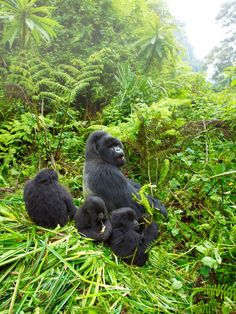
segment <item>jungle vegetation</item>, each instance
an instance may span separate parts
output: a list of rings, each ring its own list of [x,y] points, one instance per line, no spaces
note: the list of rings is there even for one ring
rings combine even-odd
[[[73,313],[133,314],[144,313],[236,313],[235,259],[236,247],[235,211],[236,207],[236,83],[235,46],[236,0],[226,0],[216,18],[228,32],[222,44],[211,52],[202,65],[194,57],[181,24],[172,17],[164,0],[0,0],[0,232],[0,313]],[[142,191],[155,194],[166,206],[169,213],[168,221],[148,207],[160,229],[160,236],[149,252],[149,260],[143,268],[127,265],[114,255],[109,248],[81,237],[71,221],[64,228],[48,229],[34,225],[27,216],[22,194],[25,181],[35,175],[40,168],[53,167],[60,174],[60,182],[70,190],[77,206],[83,201],[82,182],[85,142],[91,131],[104,129],[124,143],[127,160],[123,172],[143,185]],[[212,80],[206,78],[206,67],[213,67],[214,73]]]

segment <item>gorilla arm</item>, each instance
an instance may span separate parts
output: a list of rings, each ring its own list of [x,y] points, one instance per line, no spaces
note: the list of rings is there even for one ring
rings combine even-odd
[[[145,228],[142,233],[145,239],[145,244],[147,245],[156,240],[158,236],[158,225],[154,222],[153,222]]]
[[[79,229],[79,233],[83,235],[88,238],[90,238],[98,242],[106,241],[110,237],[112,230],[112,226],[110,222],[108,221],[106,221],[104,225],[104,229],[105,228],[103,231],[103,227],[100,231],[94,230],[90,227]]]
[[[110,236],[112,232],[112,225],[110,221],[108,219],[103,226],[101,231],[100,233],[102,236],[102,241],[107,241]]]
[[[158,209],[166,218],[168,215],[168,214],[164,205],[156,198],[150,195],[146,195],[147,198],[151,207]],[[142,186],[138,183],[134,181],[129,179],[129,181],[130,185],[134,188],[137,193],[138,193],[141,187]]]
[[[112,234],[112,236],[110,240],[108,240],[108,245],[110,245],[114,253],[123,258],[128,258],[132,257],[133,254],[137,248],[140,241],[142,241],[143,237],[141,234],[133,230],[130,230],[124,231],[123,227],[119,230],[115,230]]]
[[[158,231],[157,224],[155,223],[151,223],[150,225],[145,228],[142,234],[142,238],[140,239],[137,247],[133,255],[133,258],[128,260],[129,263],[134,264],[138,266],[143,266],[146,262],[148,258],[148,254],[146,252],[148,245],[156,239],[158,235]]]
[[[62,186],[58,185],[59,192],[61,193],[62,197],[67,209],[68,214],[71,219],[73,218],[75,213],[77,209],[78,208],[74,205],[72,197],[66,189]]]
[[[79,229],[79,233],[84,236],[88,238],[90,238],[98,242],[102,242],[103,240],[103,236],[102,234],[97,232],[98,231],[95,231],[90,228],[85,228],[80,230]]]
[[[155,207],[153,208],[158,209],[167,219],[168,214],[166,208],[158,199],[153,197],[154,196],[147,195],[147,198],[151,207]]]

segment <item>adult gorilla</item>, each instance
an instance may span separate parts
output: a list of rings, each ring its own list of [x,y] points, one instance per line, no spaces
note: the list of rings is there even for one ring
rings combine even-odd
[[[140,188],[140,185],[127,179],[120,170],[120,167],[124,165],[125,159],[122,142],[103,131],[97,131],[92,133],[91,133],[86,143],[85,163],[84,170],[84,182],[83,186],[84,190],[84,196],[93,195],[99,196],[104,200],[106,207],[109,212],[122,207],[129,207],[135,210],[138,218],[141,217],[144,212],[144,208],[133,199],[133,194],[138,197],[138,192]],[[147,195],[150,205],[160,210],[163,215],[167,217],[167,212],[164,205],[157,199],[151,196]]]

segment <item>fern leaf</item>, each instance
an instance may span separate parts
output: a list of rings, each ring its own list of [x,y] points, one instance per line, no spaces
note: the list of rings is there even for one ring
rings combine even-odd
[[[82,72],[75,67],[70,65],[65,65],[63,64],[58,67],[61,69],[62,69],[66,70],[70,73],[75,75],[76,76],[80,74]]]
[[[60,103],[65,103],[65,99],[64,98],[57,95],[51,92],[47,92],[43,91],[45,92],[40,92],[39,95],[41,98],[46,98],[53,99],[59,102]]]
[[[44,79],[38,82],[39,86],[44,85],[52,89],[53,90],[57,90],[68,94],[70,91],[70,89],[63,85],[57,82],[47,79]]]
[[[42,69],[36,72],[36,73],[32,75],[32,80],[37,80],[44,76],[48,75],[48,69]]]
[[[70,84],[72,86],[78,82],[72,77],[68,74],[64,72],[60,71],[56,71],[55,74],[56,77],[61,78],[68,84]]]
[[[101,70],[103,69],[103,65],[87,65],[89,66],[85,66],[83,69],[83,71],[87,71],[94,70],[98,69]]]

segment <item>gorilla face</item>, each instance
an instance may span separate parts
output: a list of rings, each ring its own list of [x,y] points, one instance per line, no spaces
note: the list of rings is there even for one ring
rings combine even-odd
[[[105,134],[104,136],[99,139],[97,143],[97,147],[96,147],[99,154],[102,159],[110,164],[120,167],[124,165],[125,161],[125,158],[122,143],[117,139],[112,137],[108,134]]]
[[[133,209],[126,207],[115,210],[115,211],[112,212],[112,216],[111,221],[112,224],[121,227],[126,228],[130,230],[139,231],[140,227],[139,226],[139,221],[138,223],[136,214]]]
[[[84,236],[95,240],[96,241],[100,242],[104,241],[108,239],[112,231],[112,227],[110,222],[108,219],[108,215],[106,207],[104,201],[99,197],[90,195],[85,201],[76,212],[74,218],[77,230]]]
[[[108,220],[108,215],[106,209],[105,203],[104,202],[101,198],[94,196],[89,196],[86,201],[87,207],[85,207],[85,211],[87,211],[88,212],[91,219],[91,224],[95,224],[103,222],[107,220]]]

